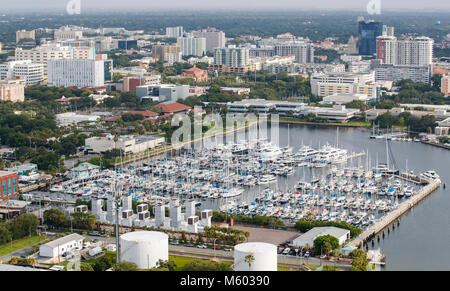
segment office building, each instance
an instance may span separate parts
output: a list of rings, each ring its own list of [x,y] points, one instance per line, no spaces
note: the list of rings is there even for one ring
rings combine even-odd
[[[53,86],[76,87],[83,87],[96,88],[104,86],[104,62],[101,60],[50,60],[48,63],[48,85]]]
[[[73,30],[66,28],[62,28],[58,30],[55,30],[54,33],[54,39],[57,40],[69,40],[76,39],[76,40],[84,38],[83,37],[83,32],[78,30]]]
[[[376,52],[376,37],[383,35],[383,25],[381,22],[369,21],[367,22],[363,20],[358,22],[358,50],[360,55],[374,55]]]
[[[386,64],[382,64],[375,67],[375,77],[376,81],[390,81],[397,82],[406,79],[410,79],[415,82],[421,82],[429,84],[431,78],[432,66],[412,66],[398,65]]]
[[[18,175],[16,172],[4,171],[0,171],[0,201],[7,200],[18,200],[19,189],[18,188]]]
[[[25,86],[34,85],[41,83],[44,79],[44,65],[39,63],[34,63],[30,60],[23,61],[12,61],[0,64],[0,80],[9,79],[21,79],[25,81]]]

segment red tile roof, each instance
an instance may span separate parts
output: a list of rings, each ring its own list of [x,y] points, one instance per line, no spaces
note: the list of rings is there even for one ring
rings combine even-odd
[[[105,121],[115,121],[120,119],[122,117],[116,116],[113,117],[105,119]]]
[[[160,108],[161,108],[161,112],[164,113],[174,113],[191,109],[192,108],[188,106],[177,102],[173,102],[175,103],[165,104],[159,104],[154,106]]]
[[[158,114],[157,112],[149,111],[132,110],[128,111],[123,113],[126,114],[132,114],[134,115],[139,114],[144,116],[145,117],[157,116]]]

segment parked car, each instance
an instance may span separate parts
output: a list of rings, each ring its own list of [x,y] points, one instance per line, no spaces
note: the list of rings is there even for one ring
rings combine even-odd
[[[190,243],[186,244],[183,246],[190,247],[194,247],[194,245]]]
[[[198,245],[197,248],[205,249],[208,247],[205,245]]]
[[[232,250],[229,248],[224,248],[223,250],[228,252]]]
[[[304,257],[307,257],[305,258],[310,257],[310,252],[308,251],[304,254]]]
[[[282,254],[282,253],[284,250],[284,248],[279,248],[277,252],[278,254]]]
[[[287,255],[290,251],[292,249],[289,248],[285,248],[287,249],[284,249],[282,253],[283,255]]]
[[[168,244],[175,245],[179,245],[179,242],[177,241],[172,241]]]

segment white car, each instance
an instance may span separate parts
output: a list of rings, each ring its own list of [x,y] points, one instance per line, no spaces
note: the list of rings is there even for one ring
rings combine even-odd
[[[198,245],[197,248],[205,249],[208,247],[205,245]]]

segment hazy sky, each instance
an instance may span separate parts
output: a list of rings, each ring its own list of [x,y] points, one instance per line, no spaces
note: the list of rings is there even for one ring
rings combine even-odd
[[[380,1],[381,7],[381,11],[396,10],[415,10],[420,11],[429,10],[450,11],[450,1],[446,0],[344,0],[77,0],[81,2],[81,13],[83,9],[95,14],[95,9],[102,10],[120,10],[118,11],[143,9],[148,10],[159,9],[183,9],[187,8],[198,9],[212,9],[216,8],[225,9],[277,9],[281,10],[292,9],[321,9],[344,10],[352,10],[365,11],[368,1]],[[3,9],[10,10],[25,10],[29,11],[32,9],[39,10],[65,11],[65,7],[70,0],[0,0],[0,14]]]

